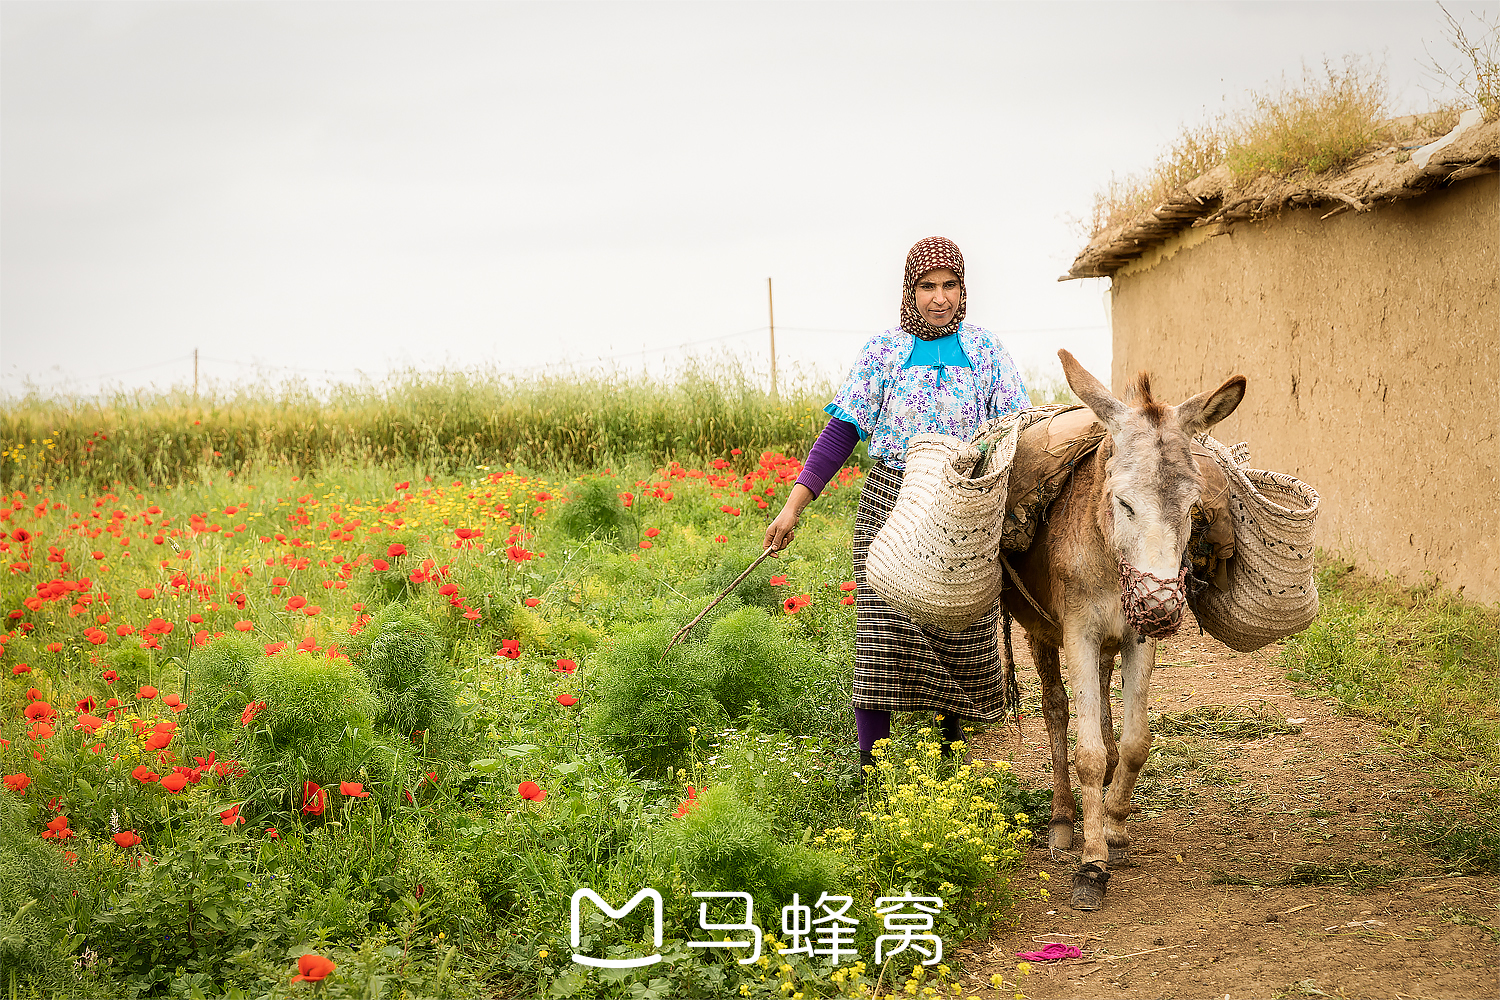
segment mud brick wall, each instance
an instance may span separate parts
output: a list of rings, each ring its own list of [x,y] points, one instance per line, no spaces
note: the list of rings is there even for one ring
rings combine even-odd
[[[1174,402],[1241,372],[1250,379],[1245,402],[1214,434],[1224,442],[1249,441],[1252,467],[1288,472],[1312,484],[1322,496],[1318,544],[1369,570],[1415,584],[1431,577],[1477,601],[1500,602],[1500,266],[1500,182],[1493,174],[1364,212],[1291,210],[1265,220],[1185,231],[1115,274],[1112,281],[1113,385],[1119,391],[1142,369],[1151,371],[1156,395]]]

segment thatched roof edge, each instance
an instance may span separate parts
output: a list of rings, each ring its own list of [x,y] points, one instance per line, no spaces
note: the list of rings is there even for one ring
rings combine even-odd
[[[1374,205],[1418,197],[1441,187],[1500,170],[1500,124],[1499,120],[1470,127],[1433,155],[1424,168],[1404,154],[1410,151],[1395,144],[1370,152],[1342,171],[1277,178],[1262,177],[1244,186],[1236,185],[1227,167],[1220,166],[1183,186],[1155,208],[1097,235],[1075,259],[1068,273],[1058,280],[1108,276],[1185,228],[1220,226],[1275,215],[1286,207],[1314,209],[1333,206],[1323,218],[1349,211],[1369,211]]]

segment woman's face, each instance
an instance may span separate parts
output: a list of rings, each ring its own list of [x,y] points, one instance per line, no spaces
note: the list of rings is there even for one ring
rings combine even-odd
[[[961,299],[961,286],[957,275],[949,268],[938,268],[921,276],[916,283],[914,291],[915,304],[919,314],[933,327],[943,327],[953,319]]]

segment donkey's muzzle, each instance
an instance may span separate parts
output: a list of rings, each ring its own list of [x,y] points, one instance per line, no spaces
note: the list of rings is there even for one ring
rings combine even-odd
[[[1187,596],[1186,585],[1187,566],[1183,567],[1176,577],[1164,579],[1137,569],[1123,559],[1119,560],[1122,606],[1126,621],[1141,637],[1162,638],[1172,635],[1180,628]]]

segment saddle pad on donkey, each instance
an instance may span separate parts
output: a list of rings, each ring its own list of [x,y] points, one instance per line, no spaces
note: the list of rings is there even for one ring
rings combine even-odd
[[[1056,404],[1024,410],[1010,474],[1006,516],[1002,532],[1001,549],[1023,552],[1030,548],[1038,527],[1077,463],[1095,450],[1106,435],[1105,427],[1086,406]]]

